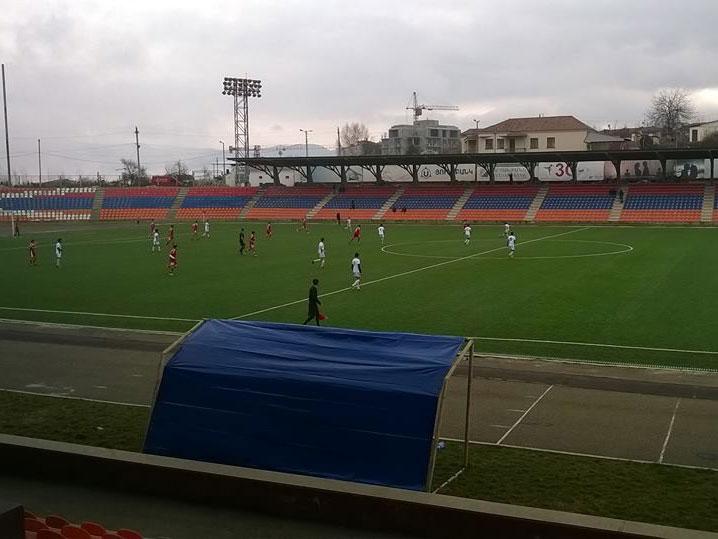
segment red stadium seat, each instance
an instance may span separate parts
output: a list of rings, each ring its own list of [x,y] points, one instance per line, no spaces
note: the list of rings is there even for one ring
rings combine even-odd
[[[80,527],[73,525],[67,525],[62,528],[61,532],[63,537],[67,539],[92,539],[92,536],[85,530]]]
[[[36,539],[64,539],[61,533],[56,530],[47,529],[41,530],[37,532]]]
[[[88,532],[92,536],[100,537],[108,531],[101,525],[93,522],[84,522],[81,524],[81,528]]]
[[[38,530],[48,529],[48,527],[45,523],[38,519],[34,518],[25,517],[24,522],[24,530],[27,531],[37,532]]]
[[[140,533],[133,530],[125,529],[121,529],[114,532],[119,536],[124,539],[143,539],[143,537]]]
[[[59,530],[70,523],[67,520],[60,516],[54,515],[50,515],[45,518],[45,524],[50,528]]]

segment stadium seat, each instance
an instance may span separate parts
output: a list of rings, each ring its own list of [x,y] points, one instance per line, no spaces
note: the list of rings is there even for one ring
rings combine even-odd
[[[36,539],[64,539],[62,534],[57,531],[53,529],[46,529],[40,530],[36,533]]]
[[[24,522],[24,530],[27,531],[36,532],[44,529],[48,529],[48,527],[45,523],[40,520],[33,518],[25,517]]]
[[[82,522],[80,527],[86,531],[92,536],[100,537],[106,533],[106,529],[102,525],[92,522]]]
[[[67,525],[62,528],[61,532],[62,536],[66,539],[92,539],[90,533],[80,527],[73,525]]]
[[[10,211],[21,220],[43,221],[56,220],[80,220],[89,219],[95,195],[95,188],[61,188],[41,189],[14,188],[3,190],[0,194],[0,220],[10,220]]]
[[[493,185],[489,186],[477,186],[455,218],[459,221],[509,221],[524,220],[530,206],[538,191],[538,187],[521,185],[515,186]]]
[[[124,539],[143,539],[143,536],[139,533],[135,531],[127,529],[121,529],[114,532],[119,536]]]
[[[704,186],[700,184],[645,184],[630,187],[621,216],[620,220],[626,222],[696,222],[700,220],[703,201]]]
[[[54,515],[50,515],[45,518],[45,524],[50,528],[60,530],[65,526],[69,524],[67,520],[60,516]]]
[[[535,217],[535,221],[570,221],[593,222],[607,221],[616,195],[614,186],[606,185],[551,185],[541,207]]]
[[[25,518],[38,519],[38,517],[33,513],[25,509],[24,512],[24,516]]]

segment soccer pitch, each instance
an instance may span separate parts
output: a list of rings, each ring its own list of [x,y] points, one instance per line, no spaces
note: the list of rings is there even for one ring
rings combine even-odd
[[[470,246],[464,245],[461,225],[388,225],[383,249],[373,223],[364,223],[361,245],[349,244],[350,232],[334,223],[311,224],[309,233],[297,230],[297,224],[274,224],[273,239],[265,239],[265,223],[212,223],[211,238],[191,239],[190,223],[176,224],[179,266],[174,277],[167,274],[166,224],[161,224],[162,253],[151,253],[148,224],[86,224],[67,228],[61,224],[25,225],[22,238],[0,237],[0,258],[3,277],[0,287],[0,318],[185,332],[200,318],[235,318],[301,323],[307,315],[306,295],[312,278],[318,278],[325,324],[353,328],[444,334],[478,337],[477,350],[485,352],[631,364],[718,369],[718,310],[715,306],[718,289],[718,229],[690,227],[568,226],[514,226],[518,239],[515,259],[509,259],[502,225],[474,225]],[[238,255],[238,235],[240,228],[257,233],[257,257]],[[351,288],[350,259],[359,251],[364,275],[360,292]],[[320,237],[325,237],[327,260],[324,270],[312,264]],[[39,243],[39,266],[29,267],[26,244],[32,237]],[[55,269],[54,240],[63,238],[64,252],[61,269]]]

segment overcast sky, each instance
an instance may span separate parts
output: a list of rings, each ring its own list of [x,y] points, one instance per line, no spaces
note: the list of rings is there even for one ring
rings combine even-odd
[[[431,113],[427,116],[468,129],[477,118],[484,127],[508,117],[571,114],[596,128],[640,124],[652,95],[662,87],[683,87],[692,92],[700,119],[718,119],[718,0],[575,0],[487,2],[477,0],[247,1],[124,0],[120,2],[0,0],[0,60],[6,64],[12,153],[16,170],[36,174],[36,139],[42,137],[48,174],[90,172],[116,173],[118,156],[134,157],[132,130],[138,125],[149,171],[158,172],[173,159],[182,158],[195,170],[221,156],[220,141],[233,142],[231,98],[220,95],[223,76],[246,76],[263,80],[263,97],[250,103],[251,143],[266,146],[304,142],[299,128],[313,129],[310,142],[334,147],[337,126],[345,122],[362,121],[376,140],[393,124],[411,121],[406,108],[414,90],[422,103],[458,105],[459,113]]]

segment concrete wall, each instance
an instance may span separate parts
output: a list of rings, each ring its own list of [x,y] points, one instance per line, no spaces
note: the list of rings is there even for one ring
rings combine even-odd
[[[41,478],[59,482],[107,488],[184,500],[194,504],[211,504],[226,507],[234,507],[281,516],[340,524],[348,527],[406,533],[416,537],[452,538],[509,537],[520,539],[597,539],[661,537],[665,539],[705,539],[714,534],[574,514],[330,480],[96,448],[4,435],[0,435],[0,472],[6,475]]]

